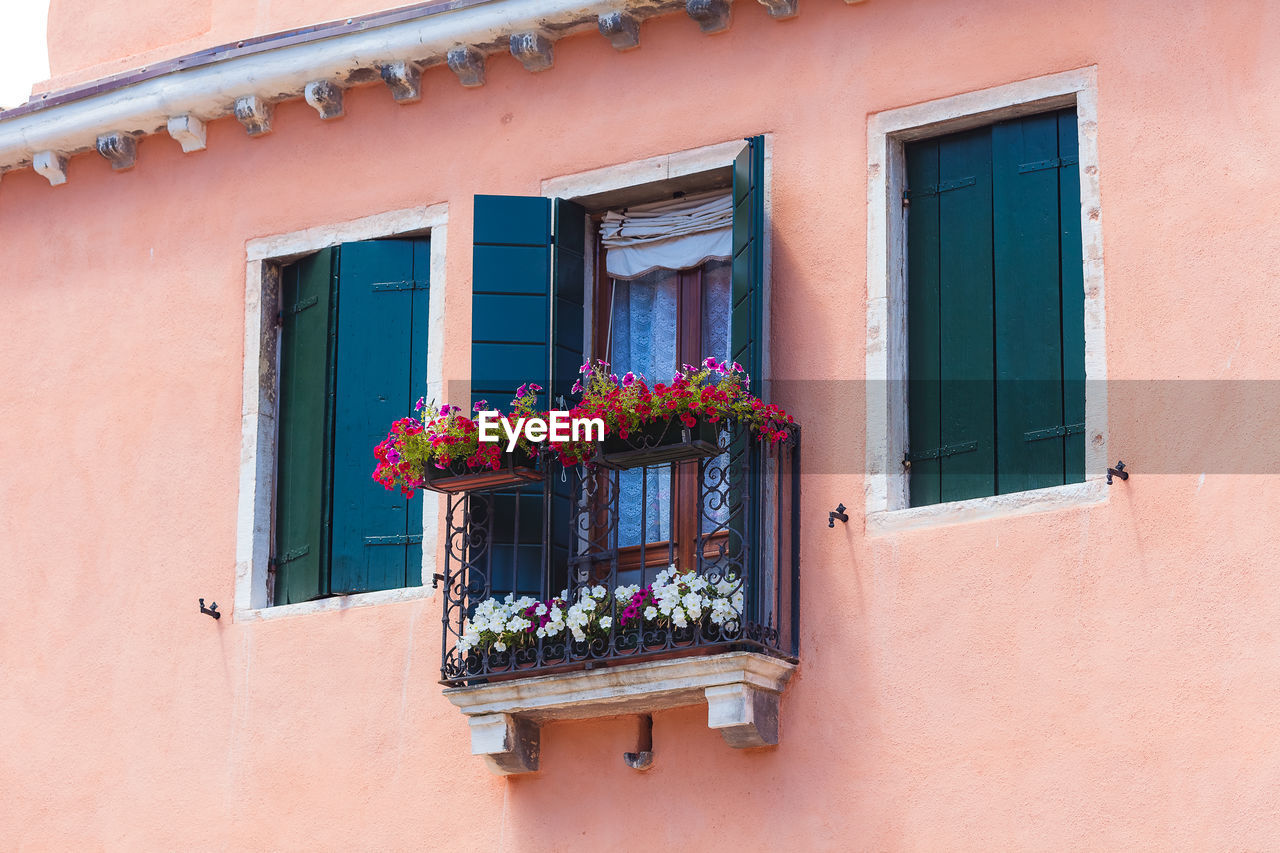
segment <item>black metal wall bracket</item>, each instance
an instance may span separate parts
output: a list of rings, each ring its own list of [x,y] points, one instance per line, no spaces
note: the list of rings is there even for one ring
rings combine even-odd
[[[445,580],[444,574],[440,573],[434,573],[432,576],[432,589],[438,589],[440,584]]]
[[[1115,467],[1107,469],[1106,484],[1113,485],[1113,476],[1117,476],[1121,479],[1127,481],[1130,475],[1125,470],[1125,463],[1118,461]]]
[[[844,523],[848,523],[849,519],[849,515],[845,512],[846,508],[844,504],[840,503],[835,510],[829,513],[829,528],[834,528],[835,521],[838,519]]]
[[[216,602],[212,602],[210,606],[206,607],[204,599],[199,598],[200,612],[208,615],[216,619],[221,619],[221,614],[218,610],[218,606]]]

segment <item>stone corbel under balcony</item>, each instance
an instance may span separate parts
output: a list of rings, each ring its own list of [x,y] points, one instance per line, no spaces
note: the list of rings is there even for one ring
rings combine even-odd
[[[505,775],[532,772],[539,768],[539,727],[543,722],[646,713],[663,709],[708,703],[708,726],[719,731],[729,745],[740,749],[778,744],[780,695],[796,667],[791,662],[752,652],[731,652],[722,654],[653,661],[445,689],[443,694],[469,718],[473,754],[482,756],[494,773]]]

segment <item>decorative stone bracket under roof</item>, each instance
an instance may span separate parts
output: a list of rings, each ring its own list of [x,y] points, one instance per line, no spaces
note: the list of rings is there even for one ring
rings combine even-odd
[[[420,74],[427,68],[446,64],[464,86],[483,86],[486,55],[508,51],[532,73],[553,68],[555,39],[595,28],[620,51],[638,47],[641,21],[683,9],[704,33],[723,32],[731,23],[731,0],[446,0],[257,38],[196,53],[36,99],[0,115],[0,173],[29,166],[56,186],[66,182],[68,158],[94,149],[118,170],[130,169],[136,161],[136,139],[150,134],[167,133],[188,153],[205,148],[205,122],[234,114],[252,137],[271,133],[274,102],[302,97],[326,120],[343,116],[342,90],[382,79],[397,102],[407,104],[420,100]],[[798,0],[758,0],[775,19],[795,16]]]

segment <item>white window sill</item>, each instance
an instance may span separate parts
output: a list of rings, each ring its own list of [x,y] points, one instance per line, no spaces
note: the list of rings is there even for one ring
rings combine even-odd
[[[234,614],[236,622],[263,621],[322,613],[336,612],[356,608],[426,599],[433,596],[434,590],[428,585],[339,596],[265,608],[238,610]]]
[[[911,508],[871,512],[866,515],[866,531],[872,535],[1017,516],[1082,507],[1105,503],[1108,495],[1105,479],[1097,478],[1081,483]]]
[[[793,663],[751,652],[731,652],[722,654],[652,661],[559,674],[526,677],[486,684],[444,689],[443,694],[469,718],[473,754],[483,756],[492,771],[502,776],[537,771],[539,764],[539,726],[546,721],[647,713],[655,710],[708,703],[708,726],[719,731],[731,747],[744,748],[775,745],[778,741],[779,697],[796,668]]]

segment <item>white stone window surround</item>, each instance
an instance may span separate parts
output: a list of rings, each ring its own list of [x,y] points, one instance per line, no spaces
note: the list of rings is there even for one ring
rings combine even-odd
[[[276,459],[278,370],[279,366],[277,309],[280,268],[304,256],[341,243],[381,238],[430,235],[430,262],[429,331],[427,367],[428,399],[442,399],[442,358],[444,334],[445,264],[448,204],[443,203],[387,212],[284,234],[249,239],[246,244],[245,320],[241,463],[237,519],[234,618],[236,622],[288,617],[432,597],[433,591],[429,581],[436,570],[439,504],[436,494],[423,491],[422,586],[348,595],[272,607],[269,598],[268,580],[273,531]]]
[[[875,113],[868,120],[868,232],[867,239],[866,400],[867,433],[865,495],[866,527],[871,534],[1101,503],[1108,498],[1104,478],[1108,460],[1104,289],[1097,131],[1097,68],[1090,66]],[[910,508],[908,474],[901,464],[907,444],[908,413],[904,381],[907,376],[906,221],[901,202],[905,181],[905,143],[1073,105],[1077,111],[1085,301],[1086,435],[1086,479],[1082,483]]]

